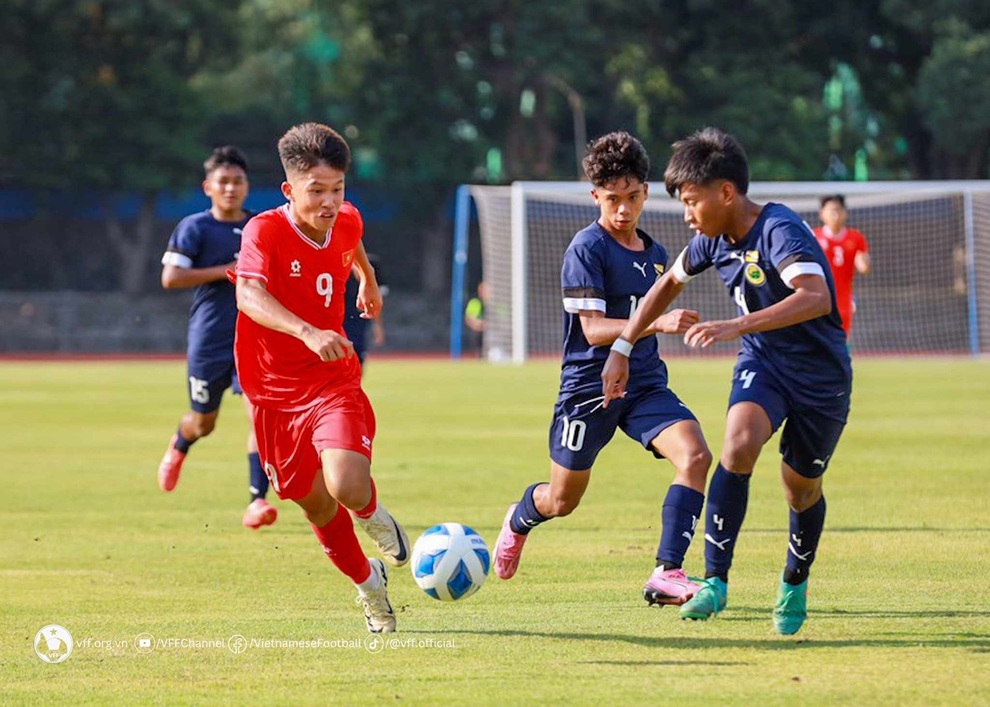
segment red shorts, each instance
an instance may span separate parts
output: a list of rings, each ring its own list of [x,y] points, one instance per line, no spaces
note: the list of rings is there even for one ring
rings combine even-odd
[[[290,412],[255,406],[253,421],[261,462],[274,490],[281,499],[298,500],[309,494],[317,474],[322,472],[321,451],[328,449],[336,449],[356,451],[371,459],[376,426],[374,413],[366,394],[358,387],[322,396],[317,403],[305,410]]]

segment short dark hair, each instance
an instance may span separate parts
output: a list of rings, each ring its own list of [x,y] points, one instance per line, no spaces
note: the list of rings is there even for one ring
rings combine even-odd
[[[824,207],[828,202],[834,201],[838,203],[843,209],[846,208],[845,200],[844,195],[840,194],[833,194],[831,195],[822,196],[820,200],[820,207]]]
[[[594,186],[602,187],[623,178],[634,178],[645,183],[649,174],[650,162],[647,152],[639,140],[627,132],[619,131],[606,134],[597,138],[589,143],[582,164],[585,174]]]
[[[246,173],[248,169],[248,165],[246,157],[237,147],[230,145],[216,147],[204,162],[203,166],[204,172],[207,177],[215,170],[222,167],[239,167]]]
[[[671,196],[675,196],[684,184],[706,185],[718,180],[725,180],[733,183],[741,194],[747,194],[749,183],[749,170],[747,157],[741,144],[731,135],[717,128],[707,127],[673,144],[673,152],[665,171],[664,177],[666,189]]]
[[[278,153],[285,172],[304,172],[320,164],[324,164],[344,172],[350,167],[351,153],[347,142],[341,135],[328,126],[320,123],[308,122],[291,127],[278,141]]]

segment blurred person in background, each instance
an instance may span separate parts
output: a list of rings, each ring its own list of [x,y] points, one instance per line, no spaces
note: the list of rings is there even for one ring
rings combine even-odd
[[[377,348],[383,345],[386,338],[385,329],[381,314],[372,319],[366,316],[358,307],[358,299],[359,277],[355,272],[348,280],[345,296],[345,310],[344,329],[347,336],[351,341],[362,368],[363,373],[366,358],[369,347],[369,328],[370,330],[370,345]],[[388,286],[383,282],[380,260],[375,254],[368,253],[368,259],[375,273],[383,300],[388,294]]]
[[[240,397],[250,420],[252,413],[251,403],[243,396],[235,368],[233,347],[237,309],[234,285],[228,281],[227,270],[235,268],[243,229],[252,214],[243,207],[249,191],[246,158],[238,148],[229,145],[216,148],[204,163],[205,177],[201,187],[212,204],[208,210],[188,216],[177,225],[169,240],[162,262],[161,282],[165,289],[195,288],[188,324],[187,366],[190,409],[183,415],[159,465],[158,482],[163,491],[172,491],[178,482],[184,461],[192,445],[199,439],[213,433],[224,391],[229,388]],[[277,510],[266,501],[269,483],[261,464],[253,431],[249,432],[247,444],[250,501],[242,520],[244,526],[254,529],[276,522]]]
[[[835,284],[837,305],[847,339],[850,335],[856,307],[853,292],[853,282],[857,275],[868,276],[871,271],[871,261],[867,241],[863,233],[854,228],[847,227],[846,223],[848,214],[843,194],[822,196],[819,215],[823,225],[814,230],[816,239],[824,251],[829,262]]]
[[[464,321],[467,328],[466,350],[473,353],[479,357],[483,356],[484,333],[486,328],[485,314],[486,302],[489,295],[488,286],[485,281],[479,281],[477,288],[477,294],[469,300],[465,308]]]

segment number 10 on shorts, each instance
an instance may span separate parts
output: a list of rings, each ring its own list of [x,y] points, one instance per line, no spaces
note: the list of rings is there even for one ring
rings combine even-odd
[[[562,429],[561,446],[571,451],[580,451],[584,444],[587,426],[585,422],[581,420],[570,421],[566,416],[562,418]]]

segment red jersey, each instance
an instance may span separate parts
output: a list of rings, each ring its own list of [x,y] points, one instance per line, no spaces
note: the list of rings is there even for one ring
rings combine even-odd
[[[835,283],[837,303],[840,310],[851,309],[852,305],[853,285],[853,280],[856,274],[855,259],[859,253],[868,253],[868,245],[865,237],[859,230],[851,228],[844,228],[838,235],[833,235],[827,227],[823,226],[813,230],[816,238],[826,255],[831,267]]]
[[[287,205],[255,215],[244,227],[237,267],[238,277],[263,280],[270,294],[284,307],[314,327],[343,334],[344,296],[356,249],[363,233],[363,223],[359,212],[352,204],[344,201],[333,227],[322,246],[307,238],[290,219]],[[361,372],[357,356],[325,363],[298,338],[267,328],[241,312],[237,318],[234,350],[238,377],[243,390],[253,404],[289,411],[306,409],[316,402],[323,391],[360,386]]]

